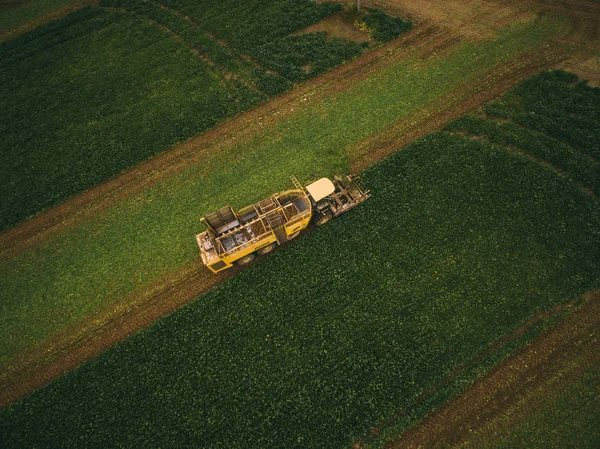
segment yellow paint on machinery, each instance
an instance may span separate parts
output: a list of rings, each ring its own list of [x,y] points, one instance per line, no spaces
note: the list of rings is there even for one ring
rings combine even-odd
[[[214,273],[227,269],[235,263],[244,265],[252,261],[256,255],[262,255],[271,252],[276,246],[294,238],[309,225],[312,217],[316,217],[316,224],[319,225],[355,206],[369,197],[369,191],[364,191],[360,185],[358,176],[346,176],[345,178],[335,177],[333,182],[326,178],[321,178],[304,188],[295,177],[291,177],[295,188],[271,196],[236,212],[228,205],[200,219],[207,227],[206,231],[195,236],[199,246],[203,263]]]

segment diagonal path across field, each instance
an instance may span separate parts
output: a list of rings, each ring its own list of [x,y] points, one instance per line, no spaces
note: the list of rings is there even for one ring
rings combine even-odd
[[[600,295],[598,291],[587,294],[585,303],[552,329],[546,332],[528,346],[503,362],[491,373],[479,381],[471,388],[448,403],[403,434],[402,438],[388,444],[386,448],[393,449],[425,447],[432,448],[469,447],[495,447],[494,440],[510,439],[515,420],[525,421],[535,414],[552,404],[553,396],[567,395],[569,385],[590,374],[597,379],[600,356],[597,349],[600,332]],[[553,439],[546,428],[547,447],[561,447],[549,444]]]
[[[13,321],[5,324],[7,346],[3,351],[0,384],[2,406],[36,388],[190,300],[229,275],[214,279],[201,267],[193,243],[193,233],[198,229],[197,218],[228,199],[245,204],[249,195],[264,196],[279,187],[291,172],[307,177],[313,169],[328,174],[351,167],[362,168],[383,157],[403,143],[436,129],[457,116],[476,107],[541,69],[553,67],[568,56],[568,50],[551,38],[569,31],[568,22],[539,17],[534,21],[513,25],[495,39],[472,43],[463,34],[425,20],[410,34],[224,124],[108,182],[0,235],[1,276],[12,284],[6,294],[37,299],[27,311],[27,302],[15,315],[24,314],[32,323]],[[278,161],[272,169],[264,170],[264,161]],[[26,335],[18,343],[8,333]],[[49,298],[60,298],[59,304],[46,304]]]

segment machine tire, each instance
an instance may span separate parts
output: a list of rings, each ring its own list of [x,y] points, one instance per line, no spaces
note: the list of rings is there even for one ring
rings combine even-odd
[[[249,264],[254,260],[256,256],[254,253],[250,253],[236,261],[236,264],[240,266],[244,266]]]
[[[261,256],[271,253],[276,247],[277,246],[275,242],[272,243],[258,250],[257,253],[260,257]]]
[[[300,233],[302,231],[297,231],[292,234],[287,236],[287,239],[288,241],[293,239],[297,237]]]
[[[333,214],[328,210],[323,213],[324,214],[319,214],[315,216],[315,220],[314,222],[316,226],[321,226],[325,224],[330,221],[333,217]]]

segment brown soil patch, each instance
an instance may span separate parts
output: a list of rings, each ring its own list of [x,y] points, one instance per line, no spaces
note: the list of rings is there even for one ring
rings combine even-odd
[[[348,15],[342,12],[328,17],[309,27],[303,30],[299,33],[311,33],[325,31],[331,36],[348,39],[359,43],[366,42],[373,42],[368,32],[361,30],[358,26],[354,24],[352,18]]]
[[[574,55],[563,62],[559,67],[565,70],[577,74],[580,78],[588,80],[588,84],[591,86],[600,87],[600,49],[596,55],[591,55],[588,53],[581,53]]]
[[[405,432],[400,439],[387,445],[387,449],[448,448],[461,446],[471,438],[473,434],[483,429],[493,429],[502,419],[505,413],[516,404],[525,400],[544,401],[544,397],[536,397],[534,393],[543,386],[554,382],[558,374],[570,367],[570,375],[576,376],[591,366],[597,366],[600,361],[600,353],[597,349],[600,336],[600,292],[596,291],[587,295],[587,301],[557,325],[545,332],[533,342],[506,360],[472,387],[458,396],[424,419],[421,423]],[[583,359],[584,363],[570,363],[574,358]]]
[[[490,0],[361,0],[361,7],[380,8],[392,15],[410,19],[417,24],[425,22],[433,22],[467,38],[478,40],[492,37],[497,30],[515,22],[526,20],[530,20],[533,16],[532,8],[524,5],[523,2],[513,1]],[[356,3],[341,0],[340,3]]]
[[[289,92],[226,122],[70,200],[0,234],[0,258],[9,258],[36,245],[44,244],[55,235],[90,219],[110,207],[193,165],[198,165],[207,155],[224,154],[237,142],[259,134],[262,130],[337,91],[346,89],[382,69],[413,56],[423,59],[434,54],[451,50],[465,38],[481,37],[476,19],[498,27],[505,20],[510,22],[524,17],[517,1],[470,0],[449,2],[460,9],[447,11],[442,0],[426,2],[396,1],[389,0],[386,5],[399,11],[398,15],[406,17],[408,11],[419,20],[419,26],[407,34],[324,75],[298,86]],[[235,270],[216,277],[195,263],[160,279],[150,288],[137,292],[123,304],[92,317],[86,322],[53,338],[12,362],[0,381],[0,408],[30,392],[151,323],[156,319],[174,310],[233,274]],[[548,47],[494,69],[467,85],[461,86],[429,106],[391,125],[380,134],[371,136],[359,145],[360,156],[352,164],[356,171],[384,157],[417,137],[438,129],[449,121],[473,109],[509,89],[527,76],[560,63],[569,52],[556,47]],[[484,17],[497,9],[499,4],[506,5],[507,12],[492,19]],[[461,28],[448,28],[457,17],[463,15]],[[384,2],[366,2],[366,6],[378,6]],[[476,31],[469,32],[469,22]],[[431,14],[428,7],[417,5],[432,5]]]

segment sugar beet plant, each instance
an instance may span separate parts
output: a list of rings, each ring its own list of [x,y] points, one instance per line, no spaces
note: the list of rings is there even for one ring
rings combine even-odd
[[[293,34],[342,9],[340,4],[324,2],[318,3],[307,0],[290,1],[284,0],[254,0],[241,2],[236,0],[198,2],[183,0],[161,0],[162,5],[180,11],[190,17],[192,21],[218,38],[224,40],[236,50],[253,58],[264,69],[268,70],[268,74],[262,74],[258,86],[267,89],[267,93],[278,92],[290,86],[294,82],[309,78],[332,68],[347,60],[354,58],[361,53],[362,47],[356,43],[345,39],[329,38],[323,33]],[[125,0],[136,3],[146,3],[139,0]],[[276,80],[273,72],[283,78]]]
[[[427,411],[414,403],[418,395],[437,385],[458,366],[468,362],[537,312],[569,300],[600,284],[597,262],[600,226],[599,201],[573,183],[526,157],[486,142],[444,132],[426,137],[367,171],[365,178],[375,195],[360,207],[287,246],[187,306],[50,385],[0,413],[0,434],[6,447],[188,447],[267,448],[346,447],[403,410],[414,421]],[[445,382],[437,391],[441,401],[457,388]]]
[[[368,12],[358,19],[359,23],[365,28],[366,28],[374,39],[381,42],[387,42],[412,29],[413,25],[411,21],[402,19],[402,18],[390,16],[380,9],[367,8]]]

